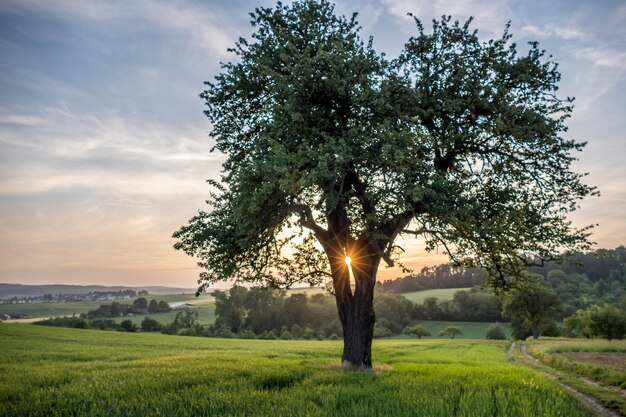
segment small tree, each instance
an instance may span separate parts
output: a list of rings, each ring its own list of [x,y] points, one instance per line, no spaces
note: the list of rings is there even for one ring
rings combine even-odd
[[[191,328],[196,327],[198,318],[198,312],[194,310],[183,310],[176,313],[174,324],[179,328],[187,328],[187,329]]]
[[[158,303],[155,299],[151,299],[149,303],[148,308],[149,313],[153,314],[159,312],[159,308]]]
[[[146,332],[159,331],[160,331],[162,326],[161,325],[158,321],[149,317],[146,317],[142,320],[141,325],[141,330]]]
[[[162,300],[158,302],[158,308],[160,312],[167,312],[171,310],[171,308],[167,302],[163,300]]]
[[[486,339],[497,340],[502,340],[506,339],[506,335],[504,330],[502,326],[498,323],[494,323],[494,324],[489,325],[486,331]]]
[[[529,325],[534,339],[538,339],[541,325],[548,320],[558,317],[562,310],[561,303],[557,295],[552,293],[536,282],[529,282],[528,284],[512,293],[505,304],[505,314],[513,320],[511,324],[514,328],[523,326],[526,321]]]
[[[421,339],[421,337],[430,337],[431,333],[421,325],[416,325],[411,327],[407,327],[403,330],[405,335],[414,336],[418,337],[418,339]]]
[[[453,339],[458,335],[463,335],[463,331],[458,327],[454,326],[449,326],[439,332],[438,336],[447,336]]]
[[[123,320],[120,324],[120,329],[121,331],[132,332],[136,332],[138,329],[137,325],[135,324],[130,320]]]
[[[143,297],[139,297],[133,301],[133,309],[138,310],[143,310],[148,309],[149,304],[147,299]]]

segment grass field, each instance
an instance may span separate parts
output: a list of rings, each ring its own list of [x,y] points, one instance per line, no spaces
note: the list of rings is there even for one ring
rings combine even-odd
[[[463,331],[463,335],[456,336],[455,339],[485,339],[486,335],[486,329],[492,323],[480,322],[458,322],[436,321],[420,321],[419,324],[425,328],[431,333],[432,337],[428,338],[444,338],[437,335],[440,331],[449,326],[454,326],[458,327]],[[500,323],[504,329],[506,335],[510,337],[510,325],[507,323]],[[403,335],[402,338],[407,337]]]
[[[178,415],[211,416],[443,416],[575,416],[591,416],[576,400],[565,394],[551,382],[533,371],[510,362],[506,356],[507,342],[421,340],[387,340],[374,342],[375,372],[343,372],[338,365],[341,342],[270,341],[218,339],[51,328],[13,324],[0,324],[0,345],[4,354],[0,366],[0,416],[174,416]]]
[[[471,288],[457,288],[435,289],[419,291],[404,293],[400,295],[405,297],[411,301],[418,304],[423,304],[425,298],[434,297],[438,299],[438,302],[443,302],[452,300],[454,295],[457,291],[466,290],[470,290]]]

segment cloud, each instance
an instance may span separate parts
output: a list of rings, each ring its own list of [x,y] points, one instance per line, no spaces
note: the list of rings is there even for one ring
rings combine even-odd
[[[589,61],[596,67],[603,67],[622,70],[626,68],[626,51],[618,50],[606,47],[583,47],[572,50],[572,54],[577,58]]]
[[[125,18],[148,22],[164,31],[175,32],[186,36],[194,46],[207,50],[218,56],[226,56],[227,48],[231,47],[236,38],[229,25],[228,19],[217,13],[215,7],[204,7],[188,2],[174,2],[163,0],[138,0],[130,2],[121,1],[73,0],[59,0],[54,2],[43,0],[8,0],[0,4],[0,11],[15,13],[27,13],[38,12],[48,16],[54,16],[59,19],[68,20],[82,19],[97,21],[104,21]]]
[[[48,108],[39,116],[21,116],[27,120],[37,120],[26,138],[20,129],[3,128],[0,132],[0,147],[5,161],[0,169],[0,194],[21,195],[79,188],[91,188],[114,195],[137,194],[150,195],[164,193],[178,194],[183,193],[193,194],[199,192],[205,177],[217,172],[225,158],[217,153],[209,154],[210,144],[205,130],[194,127],[186,130],[130,118],[75,113],[65,106],[57,108]]]
[[[445,0],[435,0],[431,1],[423,0],[382,0],[383,4],[387,6],[389,13],[399,18],[405,18],[408,12],[412,13],[423,22],[427,23],[432,19],[438,19],[443,15],[451,15],[454,20],[465,21],[471,16],[475,17],[475,27],[479,27],[479,35],[497,36],[501,35],[505,26],[506,22],[512,18],[512,13],[509,6],[509,1],[505,1],[494,2],[487,0],[469,0],[465,1]],[[412,21],[404,20],[411,23],[410,27],[413,28]]]
[[[585,39],[588,36],[581,30],[575,28],[565,27],[558,27],[552,24],[542,28],[532,25],[523,26],[520,31],[522,36],[526,35],[530,35],[542,38],[554,37],[565,40]]]
[[[43,119],[31,115],[17,114],[9,112],[6,109],[0,108],[0,125],[12,125],[31,126],[35,126],[39,125],[43,123]]]

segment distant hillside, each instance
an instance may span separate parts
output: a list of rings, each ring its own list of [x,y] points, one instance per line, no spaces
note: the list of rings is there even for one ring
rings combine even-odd
[[[164,294],[194,293],[196,288],[179,288],[160,286],[130,287],[126,286],[113,286],[91,285],[82,286],[80,285],[65,285],[61,284],[49,285],[34,285],[8,284],[0,283],[0,299],[4,299],[13,297],[40,296],[47,294],[83,294],[98,291],[108,291],[133,290],[137,291],[144,290],[153,295]]]

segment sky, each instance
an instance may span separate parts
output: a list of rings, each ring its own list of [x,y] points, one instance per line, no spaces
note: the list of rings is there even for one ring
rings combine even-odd
[[[227,50],[241,36],[250,37],[249,13],[257,6],[274,6],[274,1],[68,0],[1,0],[0,5],[0,282],[30,284],[68,283],[73,284],[195,286],[199,270],[194,259],[174,250],[171,234],[206,204],[209,188],[205,180],[218,178],[225,156],[208,152],[213,144],[199,95],[205,82],[220,72],[220,62],[235,59]],[[521,52],[528,41],[536,40],[558,63],[562,75],[560,95],[576,97],[574,114],[568,123],[568,138],[589,142],[573,169],[590,173],[585,182],[598,187],[602,196],[586,200],[570,217],[576,227],[597,223],[592,239],[599,247],[612,248],[626,243],[626,7],[625,1],[538,0],[382,0],[336,1],[336,12],[348,15],[358,11],[364,39],[373,35],[375,49],[394,57],[416,30],[407,11],[426,22],[445,14],[463,21],[471,16],[482,40],[500,36],[507,20]],[[416,270],[446,261],[442,254],[426,253],[420,241],[406,241],[406,265]],[[397,268],[379,270],[379,280],[403,275]]]

